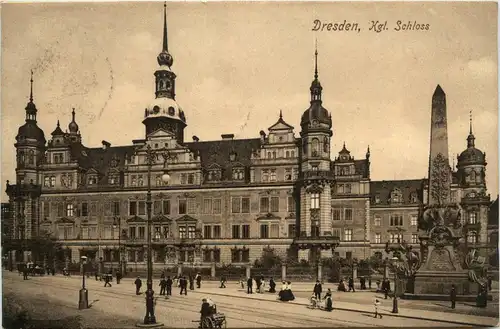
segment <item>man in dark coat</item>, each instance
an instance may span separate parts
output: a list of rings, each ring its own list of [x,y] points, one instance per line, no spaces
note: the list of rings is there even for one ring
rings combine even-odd
[[[122,280],[122,275],[121,271],[117,271],[116,274],[116,284],[120,284],[121,278]]]
[[[134,283],[136,287],[136,295],[140,295],[140,291],[142,284],[142,282],[139,276],[138,276],[136,280],[135,279]]]
[[[179,281],[181,290],[180,291],[181,296],[183,291],[184,291],[184,294],[187,295],[187,284],[188,284],[187,280],[185,276],[183,276]]]
[[[220,280],[220,288],[226,288],[225,284],[226,280],[225,276],[222,276]]]
[[[166,288],[167,282],[165,279],[166,278],[161,278],[159,285],[160,287],[160,291],[159,295],[165,295]]]
[[[249,279],[248,277],[247,284],[247,294],[251,294],[253,293],[252,288],[253,290],[253,282],[251,276]]]
[[[189,276],[189,288],[190,290],[194,290],[194,279],[191,273]]]
[[[274,293],[277,291],[275,290],[276,284],[275,282],[272,277],[269,282],[269,287],[270,287],[269,291],[270,293]]]
[[[28,267],[29,266],[25,265],[24,266],[22,269],[23,276],[23,280],[28,280]]]
[[[201,315],[200,320],[200,324],[199,328],[202,328],[202,324],[205,318],[211,316],[212,314],[212,308],[209,304],[207,300],[207,299],[204,298],[202,301],[202,304],[200,312]]]
[[[455,286],[456,285],[452,284],[450,294],[451,308],[454,309],[455,309],[456,297],[456,291]]]
[[[355,292],[354,283],[354,281],[352,277],[349,277],[348,283],[349,291],[350,293],[351,289],[354,293]]]
[[[105,274],[105,282],[104,287],[108,287],[107,286],[111,287],[111,282],[110,284],[112,277],[112,275],[110,274]]]
[[[169,277],[171,276],[168,276],[166,282],[166,292],[167,296],[171,296],[172,294],[172,290],[173,280]]]
[[[321,301],[322,286],[319,280],[317,280],[315,285],[313,291],[315,295],[315,297],[318,302]]]
[[[382,285],[382,289],[384,293],[384,298],[387,299],[390,288],[390,283],[388,279],[386,279],[388,278],[384,279]]]

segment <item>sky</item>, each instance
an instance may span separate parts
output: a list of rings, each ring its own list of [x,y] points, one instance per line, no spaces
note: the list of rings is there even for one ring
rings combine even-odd
[[[234,133],[236,138],[259,138],[259,130],[265,130],[277,121],[281,109],[284,120],[295,127],[295,134],[299,136],[301,115],[309,106],[309,89],[314,73],[314,49],[317,42],[319,78],[323,87],[323,106],[331,112],[333,124],[332,158],[338,154],[344,142],[356,159],[364,158],[369,144],[371,154],[371,180],[416,179],[427,177],[430,129],[431,97],[438,83],[445,91],[447,98],[449,148],[452,159],[466,148],[471,110],[477,148],[485,152],[488,164],[486,174],[488,189],[494,199],[498,193],[498,135],[497,6],[494,2],[351,3],[187,3],[173,2],[167,8],[169,51],[175,60],[172,69],[176,74],[176,100],[185,112],[188,125],[184,133],[188,142],[194,134],[202,141],[220,139],[221,134]],[[140,3],[86,3],[2,4],[1,182],[15,181],[15,137],[18,129],[24,122],[30,87],[30,69],[34,71],[34,101],[38,109],[38,123],[48,140],[59,119],[63,130],[67,129],[73,107],[86,147],[99,147],[103,139],[114,145],[130,145],[132,140],[145,137],[142,121],[145,107],[154,100],[154,72],[158,66],[156,58],[162,47],[163,19],[163,2]],[[313,31],[315,19],[325,23],[358,23],[359,31]],[[395,30],[398,20],[405,24],[430,25],[428,30]],[[378,33],[370,29],[373,21],[386,22],[387,29]]]

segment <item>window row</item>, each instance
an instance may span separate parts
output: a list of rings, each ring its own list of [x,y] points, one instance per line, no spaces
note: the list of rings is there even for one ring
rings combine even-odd
[[[389,235],[389,242],[392,243],[402,243],[403,241],[403,235],[399,233],[393,233]],[[374,242],[378,244],[382,243],[386,243],[388,241],[382,241],[382,237],[381,233],[376,233]],[[411,237],[411,243],[414,244],[420,243],[419,242],[418,234],[412,234]]]
[[[278,153],[277,151],[267,151],[266,156],[267,159],[274,159],[278,158],[281,152]],[[284,157],[287,158],[294,158],[295,156],[295,151],[293,150],[289,151],[288,149],[287,151],[283,152]]]
[[[298,179],[298,169],[294,168],[286,168],[284,172],[284,174],[283,179],[278,179],[277,173],[277,169],[263,169],[261,172],[261,181],[263,182],[267,182],[288,181],[294,181]]]
[[[389,225],[392,226],[403,226],[404,224],[403,219],[403,215],[395,214],[396,215],[391,215],[390,218]],[[417,226],[418,224],[418,215],[414,214],[410,215],[410,225],[413,226]],[[374,226],[381,226],[382,224],[382,218],[378,215],[377,214],[374,218]]]
[[[337,221],[341,220],[352,221],[353,219],[353,209],[351,208],[345,208],[335,207],[331,209],[332,213],[332,220]]]

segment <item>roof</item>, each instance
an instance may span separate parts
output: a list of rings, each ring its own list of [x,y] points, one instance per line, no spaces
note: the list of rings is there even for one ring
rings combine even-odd
[[[19,126],[17,137],[16,135],[16,140],[21,140],[24,138],[29,139],[33,139],[37,140],[39,144],[41,144],[45,145],[46,141],[43,130],[37,126],[36,122],[31,120],[25,122],[25,124],[20,127]]]
[[[202,169],[206,170],[216,164],[222,169],[221,178],[222,181],[232,181],[232,168],[244,166],[247,167],[251,165],[251,157],[254,150],[260,149],[261,143],[259,138],[253,139],[238,139],[196,142],[184,143],[190,150],[199,154],[201,162]],[[235,160],[231,162],[230,155],[233,151],[236,155]]]
[[[492,202],[489,209],[488,220],[488,225],[497,226],[498,228],[499,222],[499,197],[497,196],[496,200]]]
[[[417,195],[419,202],[422,202],[423,197],[423,193],[424,179],[415,179],[411,180],[405,180],[371,181],[370,184],[370,191],[372,202],[374,202],[377,195],[380,201],[378,205],[390,205],[390,199],[391,193],[395,188],[399,189],[402,193],[403,200],[402,204],[412,204],[411,200],[411,196],[414,192]]]

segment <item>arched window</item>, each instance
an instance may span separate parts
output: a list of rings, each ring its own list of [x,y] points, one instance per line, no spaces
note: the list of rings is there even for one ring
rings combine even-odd
[[[476,180],[476,173],[473,169],[470,173],[470,181],[473,182]]]
[[[290,152],[288,151],[286,151],[285,156],[287,158],[291,157],[290,156]]]
[[[34,157],[34,151],[32,150],[30,150],[28,156],[28,164],[33,165],[35,164]]]
[[[311,155],[314,156],[319,156],[319,140],[316,138],[314,138],[311,143],[311,148],[312,150]]]
[[[469,231],[467,234],[467,242],[470,243],[477,243],[477,233],[474,231]]]
[[[329,149],[329,141],[327,137],[324,137],[323,148],[324,146],[324,152],[327,153],[328,153]]]
[[[318,193],[314,193],[312,194],[311,195],[311,205],[310,209],[320,209],[320,194]]]
[[[22,164],[24,164],[25,160],[25,155],[24,151],[20,151],[19,154],[19,162]]]
[[[159,83],[159,89],[163,89],[164,87],[164,83],[165,82],[161,81]]]
[[[291,151],[291,157],[294,158],[295,156],[294,151]]]
[[[44,186],[46,187],[50,187],[50,177],[46,176],[48,177],[44,177]]]
[[[268,152],[267,154],[267,158],[270,159],[271,159],[271,152]]]
[[[56,179],[55,176],[51,176],[50,179],[50,187],[55,187],[55,183]]]
[[[273,151],[273,159],[276,159],[277,155],[276,151]]]

